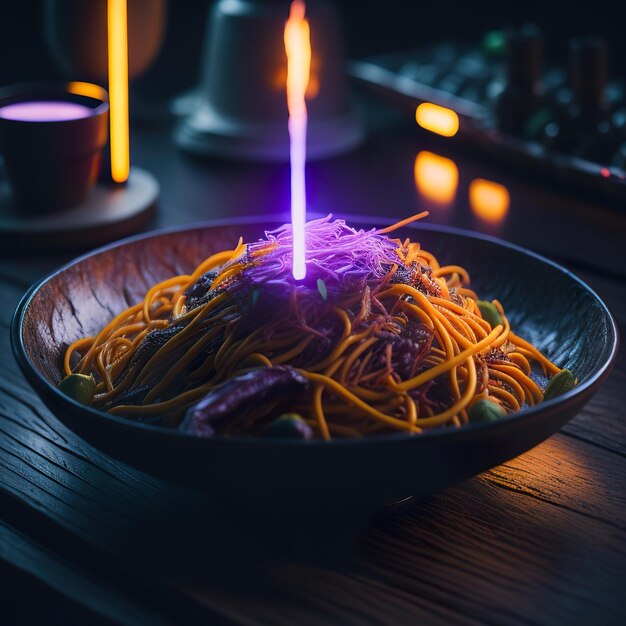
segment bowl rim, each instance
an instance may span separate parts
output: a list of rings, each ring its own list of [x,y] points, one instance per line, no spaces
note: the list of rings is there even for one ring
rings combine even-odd
[[[149,424],[106,413],[77,402],[63,393],[36,369],[27,355],[23,343],[22,330],[25,313],[38,290],[48,281],[90,257],[141,241],[167,235],[218,228],[269,224],[268,228],[273,227],[275,218],[269,219],[256,215],[237,217],[195,222],[152,230],[118,240],[89,251],[77,257],[36,281],[21,298],[11,319],[10,338],[14,356],[22,372],[37,392],[52,393],[55,398],[73,409],[98,420],[109,420],[122,427],[142,430],[160,438],[172,437],[205,442],[199,445],[307,446],[335,446],[373,445],[396,441],[403,442],[430,439],[497,428],[536,416],[560,404],[571,402],[579,396],[587,394],[604,380],[612,370],[619,346],[619,331],[615,320],[608,307],[593,289],[569,270],[542,255],[494,236],[451,226],[418,222],[404,227],[415,231],[423,230],[486,242],[530,257],[564,274],[590,294],[602,308],[611,334],[607,339],[609,355],[601,366],[591,377],[564,394],[534,406],[507,415],[496,422],[467,424],[460,428],[438,428],[428,429],[416,436],[402,432],[358,438],[295,440],[254,437],[225,437],[203,438],[173,428]],[[335,214],[336,218],[345,219],[361,227],[393,224],[394,219],[378,216]],[[323,213],[310,213],[309,218],[323,217]]]

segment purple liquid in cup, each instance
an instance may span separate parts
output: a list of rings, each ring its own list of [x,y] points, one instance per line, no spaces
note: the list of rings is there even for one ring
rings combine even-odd
[[[87,106],[78,103],[67,101],[32,101],[13,103],[0,107],[0,118],[17,121],[36,122],[47,122],[64,121],[80,119],[88,117],[93,114],[93,109]]]

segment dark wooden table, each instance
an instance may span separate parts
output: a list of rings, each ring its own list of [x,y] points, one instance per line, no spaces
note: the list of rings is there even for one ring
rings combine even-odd
[[[216,520],[201,494],[181,490],[110,459],[75,436],[51,415],[20,374],[10,351],[8,330],[13,309],[28,286],[72,256],[39,256],[30,251],[21,257],[0,257],[0,605],[0,623],[70,623],[179,624],[193,623],[296,624],[622,624],[626,623],[626,355],[620,352],[615,370],[586,408],[559,432],[521,457],[418,503],[413,501],[381,513],[377,520],[365,520],[363,529],[311,542],[312,550],[267,550],[264,557],[245,558],[255,540],[254,520]],[[429,207],[432,221],[489,232],[536,250],[570,267],[606,300],[624,333],[626,326],[626,213],[542,187],[463,153],[453,141],[429,143],[409,126],[375,130],[365,146],[351,154],[308,166],[310,208],[342,214],[405,216]],[[171,144],[169,128],[143,127],[133,133],[133,161],[156,174],[163,188],[155,227],[238,215],[285,215],[288,207],[288,167],[204,161],[184,156]],[[434,205],[416,191],[413,172],[415,156],[421,149],[454,156],[460,174],[456,201],[447,207]],[[467,203],[468,183],[477,176],[504,183],[512,193],[509,215],[496,226],[474,217]]]

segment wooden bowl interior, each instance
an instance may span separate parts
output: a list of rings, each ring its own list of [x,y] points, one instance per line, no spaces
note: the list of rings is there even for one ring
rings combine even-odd
[[[46,280],[34,294],[24,313],[22,331],[23,348],[35,368],[50,383],[57,384],[61,377],[61,363],[66,347],[78,338],[95,334],[115,315],[127,307],[140,301],[152,285],[171,276],[190,272],[204,259],[215,252],[235,247],[240,236],[247,241],[256,240],[264,234],[261,225],[227,225],[166,232],[115,245],[77,261]],[[498,298],[502,303],[514,329],[537,346],[562,367],[570,367],[582,381],[598,370],[606,360],[610,350],[613,327],[605,307],[590,290],[573,276],[535,256],[490,240],[420,226],[398,233],[420,241],[444,263],[461,264],[469,270],[473,287],[483,299]]]

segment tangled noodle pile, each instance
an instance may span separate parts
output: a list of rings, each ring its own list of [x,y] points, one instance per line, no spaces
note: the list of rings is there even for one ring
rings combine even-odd
[[[542,401],[544,394],[534,370],[550,378],[561,371],[534,347],[513,332],[500,302],[482,303],[469,287],[470,278],[463,266],[442,265],[416,242],[390,238],[387,234],[415,217],[384,230],[357,230],[330,216],[307,224],[307,278],[299,283],[291,277],[291,229],[289,224],[266,234],[264,239],[212,255],[189,275],[175,276],[153,286],[142,301],[117,315],[97,336],[80,339],[68,347],[64,363],[65,375],[80,374],[92,377],[96,385],[90,406],[130,419],[176,427],[201,436],[254,436],[280,432],[275,419],[288,410],[299,434],[307,438],[356,437],[395,432],[419,433],[425,429],[449,425],[458,427],[486,413],[502,415]]]

